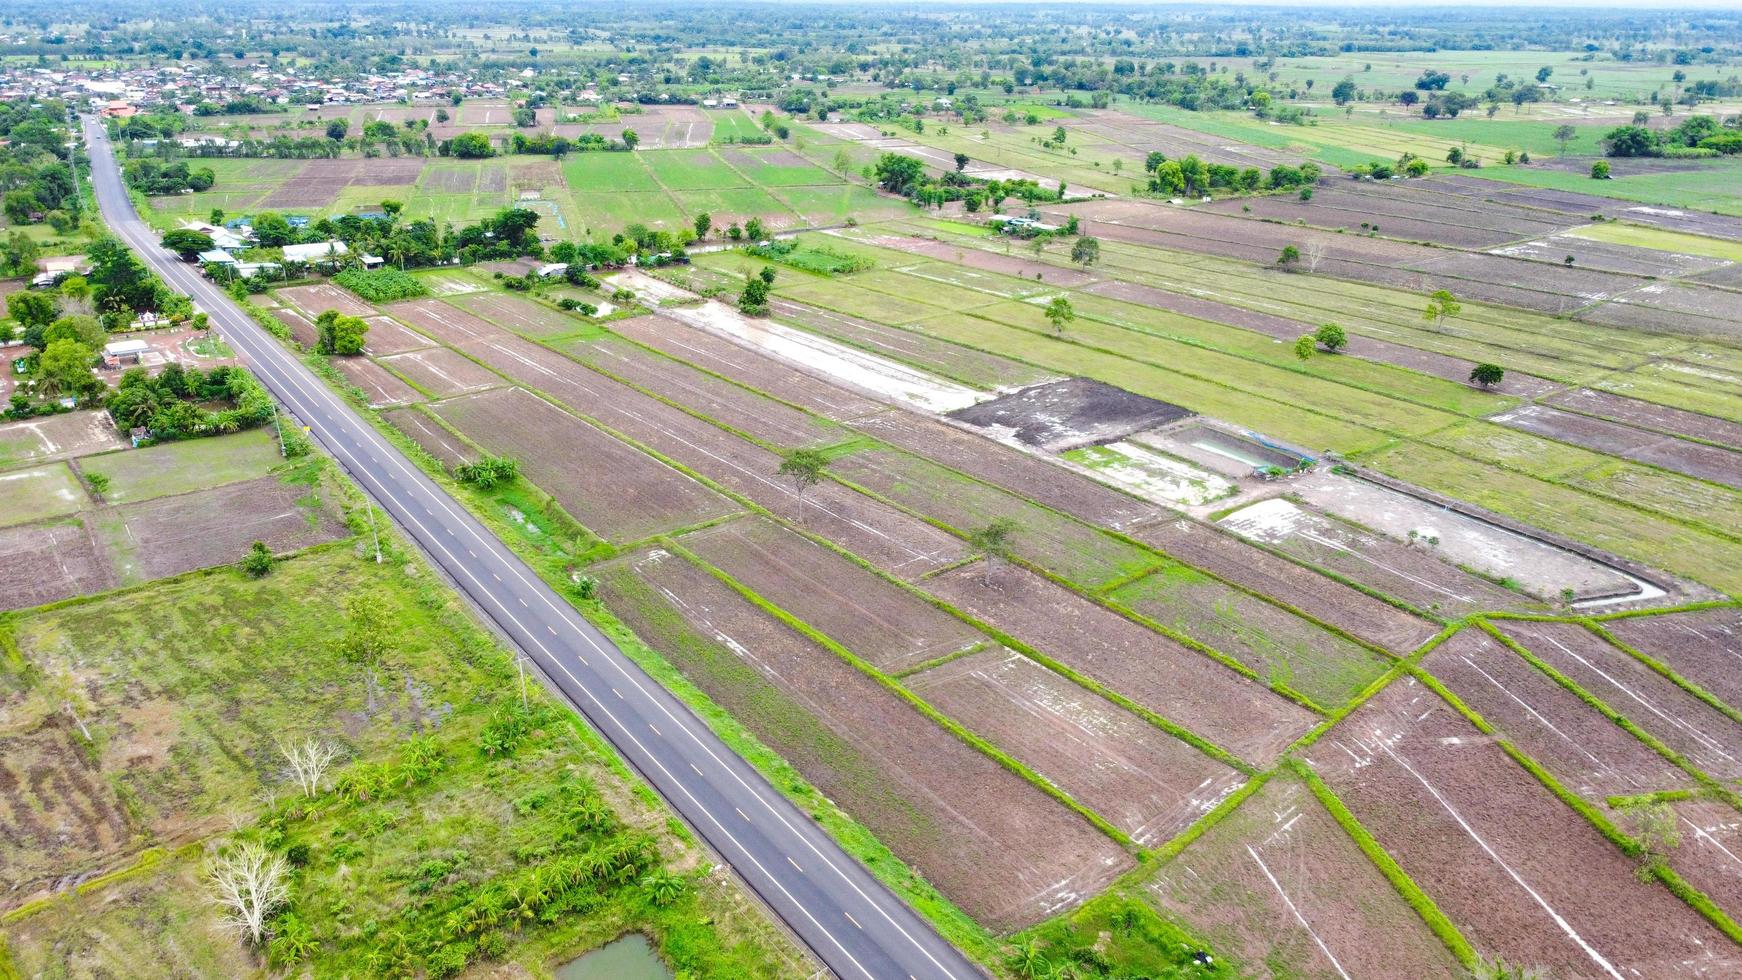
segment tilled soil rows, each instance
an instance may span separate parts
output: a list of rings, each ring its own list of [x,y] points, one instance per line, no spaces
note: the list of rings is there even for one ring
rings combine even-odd
[[[408,408],[384,412],[382,417],[437,459],[450,470],[458,466],[476,461],[478,453],[447,431],[437,422],[418,409]]]
[[[1561,411],[1540,405],[1531,405],[1497,416],[1493,420],[1509,426],[1611,455],[1648,463],[1687,475],[1742,488],[1742,453],[1699,444],[1609,421]]]
[[[1610,393],[1581,388],[1547,399],[1550,403],[1574,411],[1641,427],[1718,443],[1742,450],[1742,423],[1674,408]]]
[[[1316,716],[1208,657],[1016,567],[999,567],[989,572],[979,563],[928,579],[922,587],[976,619],[1247,760],[1266,766],[1316,721]]]
[[[1522,646],[1713,776],[1729,780],[1742,774],[1742,727],[1651,669],[1577,624],[1563,623],[1508,622],[1501,625],[1506,633]]]
[[[722,706],[973,917],[999,933],[1024,927],[1080,902],[1131,866],[1131,858],[1087,821],[944,730],[868,676],[769,617],[705,571],[667,552],[642,552],[602,568],[605,595],[612,610]]]
[[[963,725],[1002,748],[1140,842],[1153,846],[1173,837],[1243,783],[1245,777],[1139,717],[1081,688],[1066,678],[1008,649],[993,648],[962,657],[907,678],[906,686]]]
[[[345,315],[367,317],[375,314],[377,310],[337,285],[323,284],[289,287],[277,291],[278,297],[291,303],[312,321],[328,309],[334,309]]]
[[[727,515],[738,509],[735,504],[675,470],[520,389],[509,388],[444,401],[434,407],[437,414],[488,452],[519,459],[522,474],[550,495],[582,525],[610,541],[627,542]]]
[[[1434,694],[1408,678],[1393,683],[1310,749],[1309,760],[1351,811],[1483,954],[1543,969],[1560,976],[1714,976],[1742,971],[1742,954],[1695,910],[1655,883],[1642,883],[1635,875],[1635,863]]]
[[[1742,661],[1742,611],[1731,607],[1659,616],[1637,617],[1602,623],[1603,628],[1615,637],[1667,665],[1680,675],[1719,697],[1732,707],[1742,708],[1742,672],[1737,671],[1737,664]]]
[[[100,544],[83,518],[70,519],[0,529],[0,607],[5,610],[22,609],[79,595],[104,591],[118,584]]]
[[[749,517],[684,536],[681,543],[705,561],[885,672],[899,671],[984,643],[985,637],[960,620],[794,532],[759,517]]]
[[[1450,953],[1304,785],[1289,776],[1277,776],[1173,860],[1162,866],[1147,884],[1150,900],[1168,915],[1186,923],[1216,950],[1256,973],[1263,963],[1273,976],[1454,978],[1465,974]]]
[[[1693,779],[1626,731],[1608,720],[1564,687],[1479,629],[1465,628],[1425,658],[1422,666],[1529,756],[1546,767],[1564,786],[1600,807],[1610,795],[1629,795],[1692,787]]]

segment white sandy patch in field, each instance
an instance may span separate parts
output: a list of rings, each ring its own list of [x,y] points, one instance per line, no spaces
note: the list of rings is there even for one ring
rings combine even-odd
[[[745,316],[736,309],[711,299],[700,304],[661,307],[661,315],[724,337],[787,362],[812,373],[897,405],[942,414],[972,405],[993,396],[810,333],[765,320]],[[613,285],[633,289],[640,295],[659,295],[655,286],[671,291],[667,295],[692,299],[689,293],[639,273],[626,273],[614,278]]]
[[[432,294],[439,296],[451,296],[483,291],[484,287],[469,281],[463,277],[455,276],[430,276],[423,279],[426,286]]]
[[[1130,441],[1120,441],[1102,446],[1088,447],[1062,459],[1071,468],[1156,503],[1189,507],[1202,505],[1225,496],[1233,491],[1235,484],[1223,478]]]
[[[1552,545],[1367,482],[1327,473],[1318,473],[1294,483],[1293,490],[1313,506],[1399,541],[1408,541],[1411,530],[1422,543],[1437,539],[1437,544],[1427,544],[1440,559],[1500,579],[1509,579],[1531,595],[1551,601],[1559,599],[1564,588],[1583,594],[1625,592],[1637,588],[1639,581],[1616,569]]]

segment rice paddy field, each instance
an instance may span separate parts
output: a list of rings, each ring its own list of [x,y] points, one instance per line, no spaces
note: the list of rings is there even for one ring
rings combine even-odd
[[[405,385],[379,424],[436,472],[488,452],[522,461],[509,485],[455,492],[555,583],[598,582],[583,609],[621,634],[722,733],[780,759],[779,780],[799,800],[830,799],[857,829],[840,837],[954,937],[1003,955],[1120,910],[1132,931],[1183,929],[1243,976],[1460,975],[1496,959],[1566,975],[1719,975],[1742,967],[1734,861],[1698,841],[1732,823],[1742,707],[1719,666],[1735,654],[1742,539],[1742,321],[1722,280],[1742,237],[1715,215],[1678,212],[1676,181],[1728,196],[1712,173],[1654,172],[1638,219],[1564,168],[1487,168],[1415,181],[1353,183],[1329,174],[1313,197],[1229,198],[1190,208],[1129,194],[1147,145],[1265,166],[1313,158],[1338,167],[1408,152],[1554,153],[1552,107],[1437,123],[1380,116],[1371,103],[1302,128],[1118,101],[1108,111],[1049,109],[1042,124],[927,125],[924,134],[854,123],[803,124],[799,142],[747,146],[751,114],[709,111],[710,143],[672,114],[655,149],[571,155],[549,171],[497,160],[509,188],[538,177],[571,237],[757,217],[794,238],[796,260],[776,263],[735,247],[693,252],[689,266],[601,272],[649,309],[597,322],[556,304],[588,293],[549,286],[511,295],[478,269],[424,272],[432,296],[367,312],[394,319],[412,340],[337,365],[349,376]],[[868,188],[856,170],[879,152],[911,153],[938,171],[959,149],[978,173],[1017,171],[1112,196],[1044,210],[1099,241],[1098,255],[1073,261],[1070,236],[1028,242],[992,233],[975,214],[926,212]],[[1354,71],[1363,85],[1407,84],[1419,67],[1358,54],[1287,67],[1285,80]],[[1597,92],[1655,92],[1661,66],[1591,65]],[[1436,57],[1449,71],[1534,73],[1534,55]],[[742,313],[733,293],[764,267],[775,271],[768,316]],[[54,526],[71,468],[21,494]],[[1512,199],[1517,174],[1563,176],[1576,195]],[[452,161],[428,161],[416,179],[479,198]],[[1278,269],[1278,250],[1324,247],[1307,271]],[[780,469],[798,448],[816,452],[814,481]],[[1678,845],[1649,836],[1667,814],[1689,828]],[[1343,344],[1299,344],[1326,323],[1342,328]],[[1452,291],[1456,310],[1427,309],[1436,288]],[[1499,381],[1472,381],[1477,364],[1500,366]],[[1066,149],[1038,144],[1062,123]],[[1585,124],[1569,153],[1591,152]]]

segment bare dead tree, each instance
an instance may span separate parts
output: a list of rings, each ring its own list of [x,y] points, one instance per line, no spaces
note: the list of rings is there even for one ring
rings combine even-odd
[[[266,924],[274,911],[285,903],[289,896],[288,865],[283,857],[272,853],[256,842],[244,842],[218,858],[209,875],[214,901],[224,912],[225,924],[235,929],[254,945],[260,944],[265,934]]]
[[[1326,256],[1327,246],[1321,241],[1314,240],[1307,243],[1302,250],[1302,254],[1309,273],[1314,273],[1319,265]]]
[[[313,797],[317,794],[321,783],[334,760],[340,755],[340,749],[331,743],[310,737],[297,745],[279,745],[279,749],[290,768],[294,780],[302,790],[305,796]]]

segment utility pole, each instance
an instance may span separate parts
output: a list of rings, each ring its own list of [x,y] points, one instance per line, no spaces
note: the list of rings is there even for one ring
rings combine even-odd
[[[274,421],[275,435],[279,444],[281,453],[281,458],[288,458],[288,453],[287,448],[284,443],[280,418],[279,405],[276,399],[273,400],[274,410]]]

